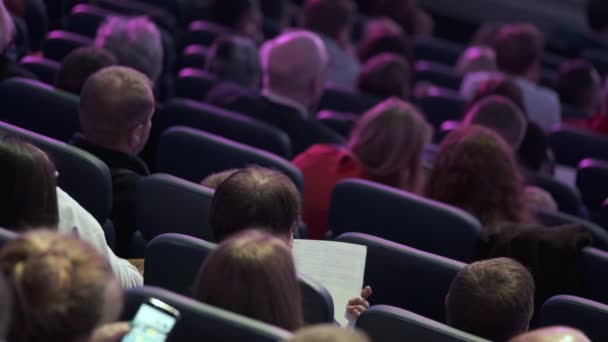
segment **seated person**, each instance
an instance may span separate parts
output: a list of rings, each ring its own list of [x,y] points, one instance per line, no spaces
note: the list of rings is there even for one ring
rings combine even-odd
[[[209,211],[209,221],[215,241],[220,242],[238,233],[251,227],[257,227],[285,241],[290,247],[293,243],[293,238],[296,227],[299,223],[301,212],[301,196],[292,181],[280,172],[256,166],[251,166],[233,173],[225,172],[221,175],[228,177],[216,188]],[[371,294],[371,289],[368,285],[362,291],[362,297],[350,299],[348,311],[356,317],[370,305],[366,300]],[[242,213],[236,216],[235,212]]]
[[[107,262],[91,247],[77,238],[70,235],[63,235],[47,231],[33,231],[24,234],[7,243],[0,252],[0,268],[9,286],[12,298],[16,299],[13,304],[12,317],[8,340],[12,342],[28,342],[61,341],[71,342],[84,341],[109,341],[99,338],[109,333],[106,328],[115,333],[116,341],[129,330],[128,322],[117,325],[105,325],[117,319],[122,309],[122,291]]]
[[[361,63],[365,63],[370,59],[382,53],[393,53],[407,60],[411,66],[414,62],[413,50],[409,41],[400,26],[391,19],[387,18],[381,18],[379,19],[370,19],[367,23],[365,33],[358,47],[358,56]]]
[[[155,103],[151,82],[147,77],[136,70],[124,67],[112,66],[93,74],[84,84],[80,99],[80,120],[82,132],[74,137],[73,144],[101,159],[109,168],[112,176],[113,202],[111,217],[116,229],[116,247],[118,255],[123,256],[127,255],[133,234],[136,230],[135,214],[136,184],[140,178],[150,173],[145,163],[137,156],[148,140]]]
[[[331,325],[325,324],[317,325],[300,329],[295,333],[293,337],[285,342],[370,342],[369,338],[363,333],[357,330],[346,329]]]
[[[314,110],[322,95],[325,83],[325,68],[327,64],[327,54],[323,43],[319,37],[312,33],[304,31],[292,31],[267,42],[261,47],[260,58],[262,65],[262,94],[253,94],[249,91],[232,87],[227,87],[220,89],[212,89],[205,102],[244,114],[278,127],[287,133],[291,140],[293,153],[299,153],[315,143],[343,143],[343,139],[336,133],[319,122],[314,117]]]
[[[412,69],[405,59],[395,54],[389,53],[383,53],[370,59],[364,66],[358,78],[356,87],[358,91],[367,94],[383,99],[394,97],[404,100],[410,99],[412,91]]]
[[[540,61],[544,45],[542,34],[536,27],[526,24],[513,24],[502,27],[497,36],[493,47],[495,51],[498,69],[501,74],[509,75],[522,91],[524,106],[530,120],[540,125],[542,129],[548,132],[557,124],[561,123],[561,107],[557,94],[552,90],[539,85],[541,65]],[[495,72],[484,71],[468,74],[463,81],[461,87],[461,95],[468,99],[472,97],[480,83],[488,79],[497,76]]]
[[[447,324],[455,328],[492,341],[505,341],[519,334],[527,331],[534,311],[534,298],[535,286],[534,279],[526,268],[514,260],[506,258],[498,258],[473,263],[460,270],[452,282],[445,300],[446,306],[446,316]]]
[[[531,331],[512,338],[509,342],[560,342],[564,341],[573,342],[591,342],[589,338],[582,332],[576,329],[559,326],[552,326]]]
[[[63,60],[60,68],[58,72],[55,84],[56,88],[79,95],[86,80],[94,73],[106,67],[117,64],[116,59],[109,51],[100,48],[92,47],[81,47],[70,52]]]
[[[422,9],[417,0],[375,0],[373,3],[371,13],[373,16],[388,17],[392,19],[401,26],[404,32],[409,36],[432,36],[434,28],[434,22],[431,16]]]
[[[222,26],[239,35],[247,37],[258,43],[263,40],[262,25],[262,14],[258,0],[234,0],[230,1],[222,0],[210,0],[208,3],[207,12],[209,21]]]
[[[246,88],[254,90],[260,89],[261,68],[257,52],[257,48],[251,40],[245,38],[234,36],[225,36],[217,39],[210,48],[208,59],[205,70],[215,75],[219,80],[232,82]]]
[[[15,56],[11,56],[9,52],[11,46],[14,42],[16,34],[15,24],[11,15],[7,9],[4,1],[0,1],[0,81],[12,77],[22,77],[36,79],[37,77],[32,73],[24,68],[20,67],[15,61]]]
[[[315,145],[296,157],[293,162],[302,172],[305,180],[303,218],[308,226],[308,238],[323,239],[328,232],[328,221],[331,193],[335,185],[340,181],[347,178],[358,178],[370,180],[415,193],[421,191],[422,177],[421,159],[423,150],[430,140],[431,128],[420,113],[411,105],[396,99],[388,99],[369,110],[358,122],[351,134],[347,148],[342,148],[331,145]]]
[[[291,332],[300,328],[303,324],[300,290],[293,260],[290,249],[283,240],[258,230],[247,230],[237,234],[221,243],[211,254],[206,257],[196,277],[193,288],[193,298],[210,305],[234,312],[281,328]]]
[[[492,71],[496,70],[496,56],[494,51],[492,48],[485,46],[471,46],[464,51],[457,62],[456,66],[456,70],[463,75],[476,72],[487,71]]]
[[[354,0],[307,0],[304,5],[302,15],[303,19],[302,27],[307,30],[317,33],[323,41],[328,55],[327,80],[331,83],[348,88],[352,89],[359,73],[360,69],[360,64],[353,52],[351,42],[351,38],[357,12],[357,8]]]

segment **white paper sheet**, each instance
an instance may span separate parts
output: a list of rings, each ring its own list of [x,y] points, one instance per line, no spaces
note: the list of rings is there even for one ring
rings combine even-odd
[[[297,271],[310,277],[325,286],[331,295],[334,303],[334,318],[342,326],[354,325],[354,318],[347,314],[347,303],[352,298],[360,296],[363,285],[367,247],[359,245],[330,241],[308,240],[295,239],[293,247],[293,254]]]

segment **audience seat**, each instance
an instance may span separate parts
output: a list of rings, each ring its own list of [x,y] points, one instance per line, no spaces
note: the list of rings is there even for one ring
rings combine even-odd
[[[172,32],[176,30],[176,18],[170,13],[163,8],[144,2],[135,0],[95,0],[94,4],[99,7],[110,11],[115,12],[119,15],[132,16],[146,16],[152,20],[162,28]],[[86,2],[80,0],[78,2]]]
[[[608,195],[608,161],[604,161],[591,159],[585,159],[579,163],[577,172],[576,183],[577,188],[580,190],[583,201],[589,210],[594,211],[598,211]]]
[[[599,224],[605,229],[608,230],[608,198],[606,198],[603,202],[597,214],[596,221]]]
[[[590,116],[588,114],[568,105],[562,103],[561,105],[562,113],[562,120],[575,119],[577,120],[586,119]]]
[[[359,232],[373,235],[422,250],[465,262],[471,261],[475,245],[481,230],[481,225],[474,217],[456,208],[420,197],[413,194],[368,181],[351,179],[343,181],[337,184],[332,194],[329,218],[329,225],[335,236],[349,232]]]
[[[347,233],[336,238],[337,241],[368,246],[364,280],[364,284],[368,284],[372,287],[374,292],[370,299],[371,304],[375,305],[380,304],[391,305],[405,309],[439,322],[445,322],[445,308],[444,300],[454,276],[466,265],[463,263],[412,248],[369,235],[357,233]]]
[[[587,49],[583,51],[581,57],[590,62],[591,62],[601,75],[605,75],[608,71],[608,54],[605,49],[597,49],[599,48],[593,49]]]
[[[456,121],[460,121],[466,106],[466,100],[463,98],[456,92],[452,90],[435,87],[431,87],[426,95],[419,99],[418,100],[418,105],[419,107],[425,115],[428,122],[438,131],[442,123],[449,120]]]
[[[0,248],[5,244],[10,241],[14,239],[18,236],[18,234],[12,231],[2,228],[0,228]]]
[[[554,152],[557,163],[576,168],[581,161],[586,158],[590,158],[608,161],[608,138],[587,131],[566,126],[561,126],[549,135],[549,139],[550,145]]]
[[[198,20],[191,22],[189,26],[182,39],[182,47],[184,47],[192,44],[196,44],[206,46],[210,46],[214,42],[216,38],[222,35],[230,34],[230,30],[227,28],[217,24],[201,20]]]
[[[358,119],[358,115],[353,114],[349,113],[345,113],[330,111],[325,110],[318,113],[317,120],[334,131],[339,134],[343,137],[348,138]]]
[[[608,305],[573,296],[563,295],[550,298],[542,305],[539,316],[540,326],[553,326],[557,325],[573,327],[582,331],[593,341],[608,341]]]
[[[145,255],[144,284],[151,286],[156,286],[187,295],[191,294],[191,288],[200,267],[208,255],[212,252],[216,245],[209,242],[180,234],[163,234],[153,239],[146,248]],[[298,277],[302,296],[304,319],[309,324],[334,322],[333,299],[325,287],[301,273]]]
[[[203,101],[210,90],[221,82],[214,75],[202,70],[191,68],[187,68],[180,70],[178,76],[175,81],[175,96],[183,98],[192,99],[198,101]]]
[[[157,168],[158,172],[168,173],[193,182],[199,182],[211,174],[233,168],[241,168],[253,164],[265,167],[277,169],[285,174],[294,182],[298,189],[303,190],[303,177],[300,171],[288,161],[273,154],[199,130],[179,126],[170,128],[163,133],[160,139],[157,158]]]
[[[17,137],[35,145],[47,153],[54,163],[59,174],[58,185],[72,197],[103,225],[110,215],[112,204],[112,192],[111,177],[109,169],[101,160],[87,152],[70,145],[40,135],[0,121],[0,135]]]
[[[36,56],[26,56],[18,63],[23,67],[35,74],[39,80],[47,84],[51,85],[55,84],[57,74],[60,68],[60,63],[55,61]]]
[[[557,203],[559,211],[571,215],[587,218],[588,214],[586,209],[584,206],[578,189],[556,179],[551,177],[538,174],[528,173],[526,177],[529,184],[537,186],[548,192]]]
[[[454,90],[459,90],[463,77],[450,66],[445,65],[429,61],[418,61],[415,65],[414,81],[416,82],[425,81],[437,86]]]
[[[608,305],[608,283],[608,261],[608,252],[596,249],[597,248],[588,247],[583,249],[582,254],[582,266],[584,277],[583,281],[585,294],[584,297]]]
[[[356,323],[356,328],[363,330],[370,337],[372,341],[422,341],[445,342],[481,342],[488,341],[470,334],[460,331],[438,322],[399,308],[385,305],[375,305],[366,310],[358,319]]]
[[[203,103],[182,99],[174,99],[169,101],[157,110],[153,118],[152,132],[150,142],[158,141],[161,134],[168,128],[174,126],[185,126],[202,130],[273,153],[284,158],[291,158],[291,145],[289,137],[282,131],[267,124],[243,115]]]
[[[155,174],[141,179],[137,185],[136,223],[144,239],[150,240],[159,235],[166,233],[179,233],[211,241],[213,240],[211,229],[208,223],[208,213],[213,195],[213,190],[166,174]]]
[[[42,51],[45,58],[57,61],[62,61],[65,56],[75,49],[84,46],[92,45],[93,41],[91,38],[75,33],[64,31],[56,30],[48,33],[46,39],[43,44]]]
[[[78,107],[79,100],[77,96],[58,90],[54,90],[51,86],[37,81],[19,78],[11,78],[0,83],[0,102],[2,106],[0,113],[0,120],[8,122],[15,125],[64,142],[70,141],[76,132],[80,130]]]
[[[110,16],[117,16],[117,13],[110,10],[93,5],[84,3],[74,6],[67,20],[66,31],[73,32],[87,37],[94,38],[96,35],[98,27]]]
[[[589,221],[581,219],[582,218],[555,211],[539,210],[534,210],[536,219],[545,226],[549,227],[570,224],[578,224],[584,226],[591,235],[593,240],[593,246],[603,250],[608,251],[608,231],[601,227]]]
[[[201,70],[205,69],[208,56],[208,48],[202,45],[192,44],[184,48],[179,58],[179,65],[178,70],[186,68],[192,68]]]
[[[320,100],[319,107],[320,110],[330,110],[345,113],[362,114],[380,102],[381,100],[368,95],[356,92],[352,90],[333,85],[326,87]]]
[[[159,300],[179,310],[180,316],[174,327],[168,342],[175,341],[203,341],[226,342],[242,341],[255,342],[279,342],[289,338],[291,334],[279,328],[196,301],[160,288],[148,287],[140,287],[131,289],[125,291],[125,303],[121,319],[127,321],[132,320],[141,304],[152,298]]]
[[[437,38],[431,37],[419,37],[412,39],[413,50],[417,60],[427,60],[448,65],[455,65],[462,52],[464,51],[465,47],[455,43]]]

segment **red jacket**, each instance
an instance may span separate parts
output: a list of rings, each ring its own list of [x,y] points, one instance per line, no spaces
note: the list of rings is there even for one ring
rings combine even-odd
[[[328,219],[331,196],[334,186],[340,181],[347,178],[353,178],[370,179],[364,167],[348,150],[330,145],[318,144],[312,146],[294,159],[293,163],[302,171],[304,178],[304,188],[303,219],[308,227],[308,238],[315,239],[323,239],[329,229]]]
[[[570,119],[564,120],[568,125],[588,130],[592,132],[607,136],[608,136],[608,116],[601,114],[597,114],[585,119]]]

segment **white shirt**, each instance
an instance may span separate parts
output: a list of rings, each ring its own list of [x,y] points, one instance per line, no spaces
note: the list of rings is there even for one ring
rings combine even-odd
[[[548,132],[561,122],[561,105],[557,93],[551,89],[541,86],[521,77],[512,77],[513,81],[515,82],[522,92],[524,104],[527,113],[530,120],[538,124],[544,131]],[[463,80],[461,85],[460,94],[468,100],[472,98],[480,83],[497,76],[502,76],[497,72],[490,72],[482,71],[467,74]]]
[[[341,47],[332,39],[321,34],[320,36],[324,43],[329,58],[327,72],[327,80],[334,84],[353,89],[360,72],[361,67],[359,62],[352,53],[350,53]]]
[[[109,263],[115,275],[123,287],[127,288],[141,286],[143,283],[143,278],[138,269],[126,260],[117,257],[107,244],[103,230],[97,220],[64,191],[57,187],[57,197],[59,212],[59,232],[78,235],[78,237],[92,245]]]

